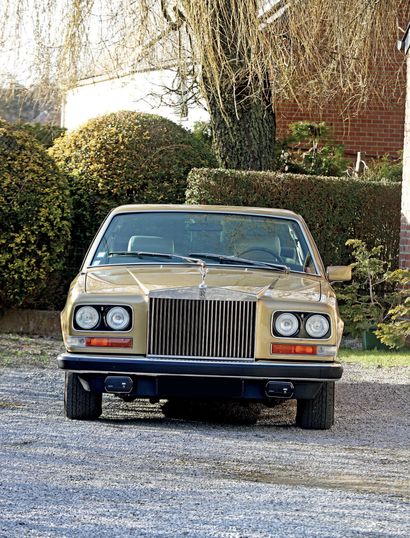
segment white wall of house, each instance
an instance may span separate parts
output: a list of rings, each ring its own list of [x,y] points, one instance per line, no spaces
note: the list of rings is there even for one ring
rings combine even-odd
[[[405,132],[404,139],[403,164],[402,204],[401,219],[400,253],[400,267],[410,269],[410,52],[409,50],[407,60],[407,83],[406,106]]]
[[[175,78],[175,71],[165,69],[156,71],[146,71],[114,79],[89,79],[81,82],[77,87],[70,90],[66,93],[62,109],[62,126],[70,130],[75,129],[88,120],[95,117],[120,110],[130,110],[161,115],[190,129],[196,121],[206,121],[210,118],[204,107],[199,105],[189,105],[187,116],[181,116],[181,98],[177,95],[168,95],[165,89],[173,86]]]

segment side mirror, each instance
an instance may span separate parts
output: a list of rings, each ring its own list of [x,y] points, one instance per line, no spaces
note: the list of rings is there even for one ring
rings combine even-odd
[[[350,281],[352,277],[352,273],[351,266],[328,266],[326,272],[329,281],[332,282]]]

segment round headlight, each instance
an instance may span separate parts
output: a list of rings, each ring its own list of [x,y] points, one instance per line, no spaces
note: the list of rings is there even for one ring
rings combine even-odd
[[[278,334],[285,337],[290,337],[295,335],[299,330],[299,321],[297,317],[291,313],[282,313],[276,318],[275,323],[275,329]]]
[[[327,334],[329,330],[329,321],[325,316],[317,314],[318,315],[313,315],[309,316],[306,322],[305,327],[306,331],[310,337],[317,338],[321,338]]]
[[[76,324],[82,329],[87,330],[95,328],[99,324],[100,316],[98,312],[94,307],[89,306],[80,307],[76,312],[75,317]]]
[[[126,328],[129,324],[130,320],[130,316],[128,312],[125,308],[121,307],[112,307],[108,312],[106,316],[106,322],[109,327],[114,330],[122,330]]]

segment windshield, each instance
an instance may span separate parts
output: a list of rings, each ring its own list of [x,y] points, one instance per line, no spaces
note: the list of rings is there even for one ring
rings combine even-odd
[[[298,222],[291,219],[245,214],[172,211],[140,212],[119,214],[114,216],[104,234],[93,257],[91,266],[101,265],[171,263],[187,263],[184,257],[201,259],[208,265],[246,264],[247,260],[257,262],[285,267],[292,271],[306,272],[317,274],[312,255],[305,237]]]

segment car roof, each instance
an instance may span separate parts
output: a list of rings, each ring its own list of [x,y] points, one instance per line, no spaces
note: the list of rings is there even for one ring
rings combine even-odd
[[[291,211],[283,209],[236,206],[206,205],[188,205],[183,204],[179,205],[171,204],[130,204],[120,206],[114,209],[111,214],[140,211],[202,211],[240,213],[281,217],[294,218],[301,220],[301,217],[297,214]]]

